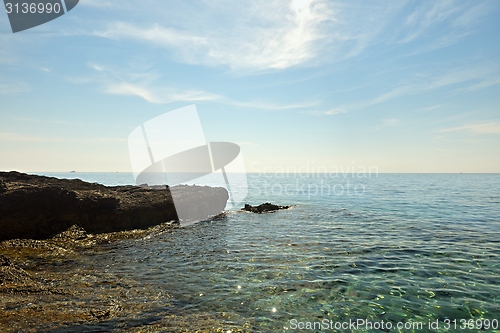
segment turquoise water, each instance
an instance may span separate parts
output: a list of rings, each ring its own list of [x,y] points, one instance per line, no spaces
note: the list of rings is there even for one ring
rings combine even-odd
[[[166,312],[185,315],[199,315],[217,318],[220,331],[275,332],[500,332],[500,174],[395,174],[331,176],[317,174],[284,176],[249,174],[248,178],[249,192],[246,202],[256,204],[268,201],[294,207],[270,214],[255,214],[232,210],[223,218],[199,223],[169,232],[154,234],[142,239],[119,241],[91,253],[80,269],[131,281],[137,291],[127,302],[153,302],[151,295],[155,295],[153,310],[134,315],[135,325],[141,327],[161,320],[157,314]],[[134,183],[130,174],[79,174],[57,174],[112,185]],[[113,329],[133,318],[125,317],[99,324],[93,328]],[[344,325],[353,322],[361,324],[356,327]]]

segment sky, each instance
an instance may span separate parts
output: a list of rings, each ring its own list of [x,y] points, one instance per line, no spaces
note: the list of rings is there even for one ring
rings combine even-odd
[[[435,172],[500,172],[500,2],[495,0],[475,1],[378,1],[264,0],[260,1],[120,0],[82,0],[73,10],[55,20],[22,32],[12,33],[6,12],[0,12],[0,171],[16,170],[26,172],[66,172],[72,170],[91,172],[131,172],[127,138],[133,130],[150,119],[181,107],[196,105],[206,140],[233,142],[240,146],[247,172],[304,171],[375,168],[380,172],[422,173]]]

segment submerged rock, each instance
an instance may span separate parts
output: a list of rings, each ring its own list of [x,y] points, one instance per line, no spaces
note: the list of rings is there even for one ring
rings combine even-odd
[[[121,186],[109,187],[95,183],[88,183],[78,179],[63,179],[25,174],[17,172],[0,172],[0,240],[20,238],[41,239],[47,238],[66,230],[73,225],[79,226],[89,233],[102,233],[138,229],[143,229],[169,221],[179,220],[169,188],[147,188],[135,186]],[[183,207],[182,216],[195,220],[200,220],[219,214],[224,210],[228,197],[227,189],[202,186],[178,186],[176,190],[176,205]]]
[[[49,293],[50,289],[34,279],[30,274],[10,261],[7,257],[0,255],[0,293],[7,293],[11,294],[16,293],[20,294],[41,293]]]
[[[289,206],[281,206],[272,204],[267,202],[267,203],[262,204],[257,206],[252,206],[246,203],[243,209],[245,211],[249,211],[255,213],[274,212],[272,211],[287,209],[291,207]]]

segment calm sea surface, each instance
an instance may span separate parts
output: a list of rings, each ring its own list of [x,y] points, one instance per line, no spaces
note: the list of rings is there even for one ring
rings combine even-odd
[[[86,328],[109,330],[128,324],[142,329],[159,321],[162,313],[179,314],[188,318],[217,318],[216,327],[208,328],[222,332],[399,332],[500,332],[500,174],[395,174],[330,176],[317,174],[288,175],[266,175],[248,174],[248,204],[268,202],[294,206],[290,209],[269,214],[255,214],[232,210],[225,218],[199,223],[172,231],[149,235],[141,239],[119,241],[91,252],[82,259],[81,268],[91,275],[106,274],[112,279],[133,285],[134,294],[121,302],[154,302],[147,312]],[[124,173],[50,174],[59,177],[76,178],[111,185],[133,184],[132,175]],[[68,330],[86,330],[75,326]]]

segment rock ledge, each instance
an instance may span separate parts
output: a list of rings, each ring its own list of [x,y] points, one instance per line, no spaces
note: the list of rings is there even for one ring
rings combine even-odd
[[[25,174],[17,172],[0,172],[0,240],[20,238],[27,239],[45,239],[66,230],[73,225],[78,225],[90,233],[102,233],[138,229],[143,229],[169,221],[178,220],[177,214],[169,188],[156,189],[133,186],[119,186],[109,187],[95,183],[88,183],[78,179],[71,180]],[[183,215],[192,220],[201,220],[220,214],[225,208],[228,198],[227,190],[223,188],[214,188],[206,186],[191,186],[179,185],[176,189],[176,203],[189,208]]]

